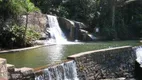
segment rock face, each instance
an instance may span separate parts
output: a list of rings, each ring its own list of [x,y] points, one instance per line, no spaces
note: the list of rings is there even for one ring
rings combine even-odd
[[[63,31],[67,37],[68,40],[72,41],[76,40],[87,41],[94,40],[89,36],[89,32],[85,29],[89,28],[87,26],[80,22],[74,21],[67,19],[59,17],[58,19],[59,23],[60,26]]]
[[[46,15],[38,12],[33,12],[35,13],[29,13],[28,16],[28,28],[29,28],[36,31],[41,33],[44,32],[45,28],[46,28],[47,20]],[[24,25],[26,24],[26,15],[23,15],[20,20],[23,26]]]
[[[63,31],[68,40],[71,41],[79,40],[82,41],[89,41],[95,39],[91,37],[89,33],[86,29],[88,28],[87,26],[80,22],[74,21],[60,17],[58,17],[58,20],[60,27]],[[37,32],[41,33],[41,39],[45,39],[48,38],[49,34],[47,27],[48,29],[49,27],[49,22],[48,24],[47,14],[45,14],[34,12],[36,13],[30,13],[28,16],[28,28],[29,28]],[[20,20],[21,20],[22,25],[25,25],[26,23],[26,15],[23,15]],[[47,35],[45,36],[42,35]]]
[[[75,26],[73,21],[66,19],[62,18],[58,18],[58,21],[61,28],[65,34],[65,35],[67,38],[67,39],[72,41],[75,40],[75,36],[74,38],[75,32]]]
[[[117,48],[105,49],[93,51],[86,52],[74,55],[68,57],[68,59],[73,59],[75,60],[77,65],[77,69],[79,80],[94,80],[107,79],[111,79],[115,78],[124,77],[127,79],[128,78],[133,78],[134,76],[135,58],[136,60],[134,52],[132,48],[133,47],[119,47]]]

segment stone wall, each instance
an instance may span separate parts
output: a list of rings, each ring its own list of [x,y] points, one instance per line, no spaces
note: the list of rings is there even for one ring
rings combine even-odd
[[[32,68],[25,67],[19,68],[15,68],[15,66],[11,64],[7,64],[8,76],[8,80],[34,80],[35,76],[34,75],[34,69]]]
[[[7,80],[7,70],[6,63],[7,63],[6,59],[0,58],[0,80]]]
[[[77,65],[77,69],[79,80],[96,80],[110,78],[117,78],[122,77],[129,78],[134,77],[134,69],[135,55],[133,50],[132,47],[126,46],[124,47],[113,48],[98,50],[92,51],[80,53],[75,55],[69,56],[68,59],[72,59],[76,61]]]

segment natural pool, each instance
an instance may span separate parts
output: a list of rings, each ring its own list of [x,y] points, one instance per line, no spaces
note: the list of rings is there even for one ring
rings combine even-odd
[[[100,42],[96,42],[82,43],[78,44],[62,45],[55,45],[43,47],[35,49],[23,51],[19,52],[11,53],[0,54],[1,59],[2,58],[6,58],[8,63],[13,64],[17,67],[32,67],[34,68],[47,65],[48,64],[54,64],[58,62],[62,62],[61,61],[66,59],[67,56],[81,52],[92,50],[107,48],[115,47],[120,46],[127,46],[125,45],[135,46],[140,45],[139,41],[135,40],[133,41],[114,41]]]

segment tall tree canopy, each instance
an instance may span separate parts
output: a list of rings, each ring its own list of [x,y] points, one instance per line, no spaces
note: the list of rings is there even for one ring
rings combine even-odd
[[[122,39],[139,38],[141,34],[142,31],[140,27],[141,25],[140,26],[142,19],[141,17],[142,13],[141,11],[142,7],[142,2],[139,0],[32,0],[44,13],[53,14],[59,16],[65,17],[70,19],[79,21],[83,22],[91,28],[98,27],[100,27],[100,31],[101,31],[100,35],[105,36],[109,39],[113,39],[118,37],[118,38]]]

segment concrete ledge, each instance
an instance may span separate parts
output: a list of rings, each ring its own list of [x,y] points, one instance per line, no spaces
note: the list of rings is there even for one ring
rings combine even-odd
[[[6,64],[6,65],[8,69],[11,68],[15,68],[15,66],[11,64]]]
[[[39,45],[31,47],[22,48],[18,49],[13,49],[0,51],[0,55],[2,53],[9,53],[22,51],[27,50],[38,48],[47,46],[56,45],[54,44],[49,44],[45,45]]]
[[[21,68],[21,73],[22,71],[23,75],[27,75],[32,74],[34,73],[34,69],[32,68],[25,67]]]
[[[8,72],[14,72],[15,70],[15,66],[11,64],[6,64]]]
[[[0,53],[5,53],[16,52],[26,50],[37,48],[38,48],[42,46],[35,46],[33,47],[29,47],[25,48],[17,49],[6,50],[0,51]]]
[[[103,52],[113,50],[124,49],[129,48],[133,48],[130,46],[121,46],[123,47],[119,47],[111,48],[103,49],[91,51],[83,52],[69,56],[68,55],[67,59],[74,59],[78,57],[83,56],[85,55],[94,53],[99,52]]]
[[[6,59],[2,58],[0,58],[0,63],[4,61],[5,63],[6,61]]]
[[[126,80],[126,78],[114,78],[112,79],[99,79],[102,80]]]
[[[131,78],[128,79],[124,78],[115,78],[111,79],[99,79],[102,80],[135,80],[137,79]]]

